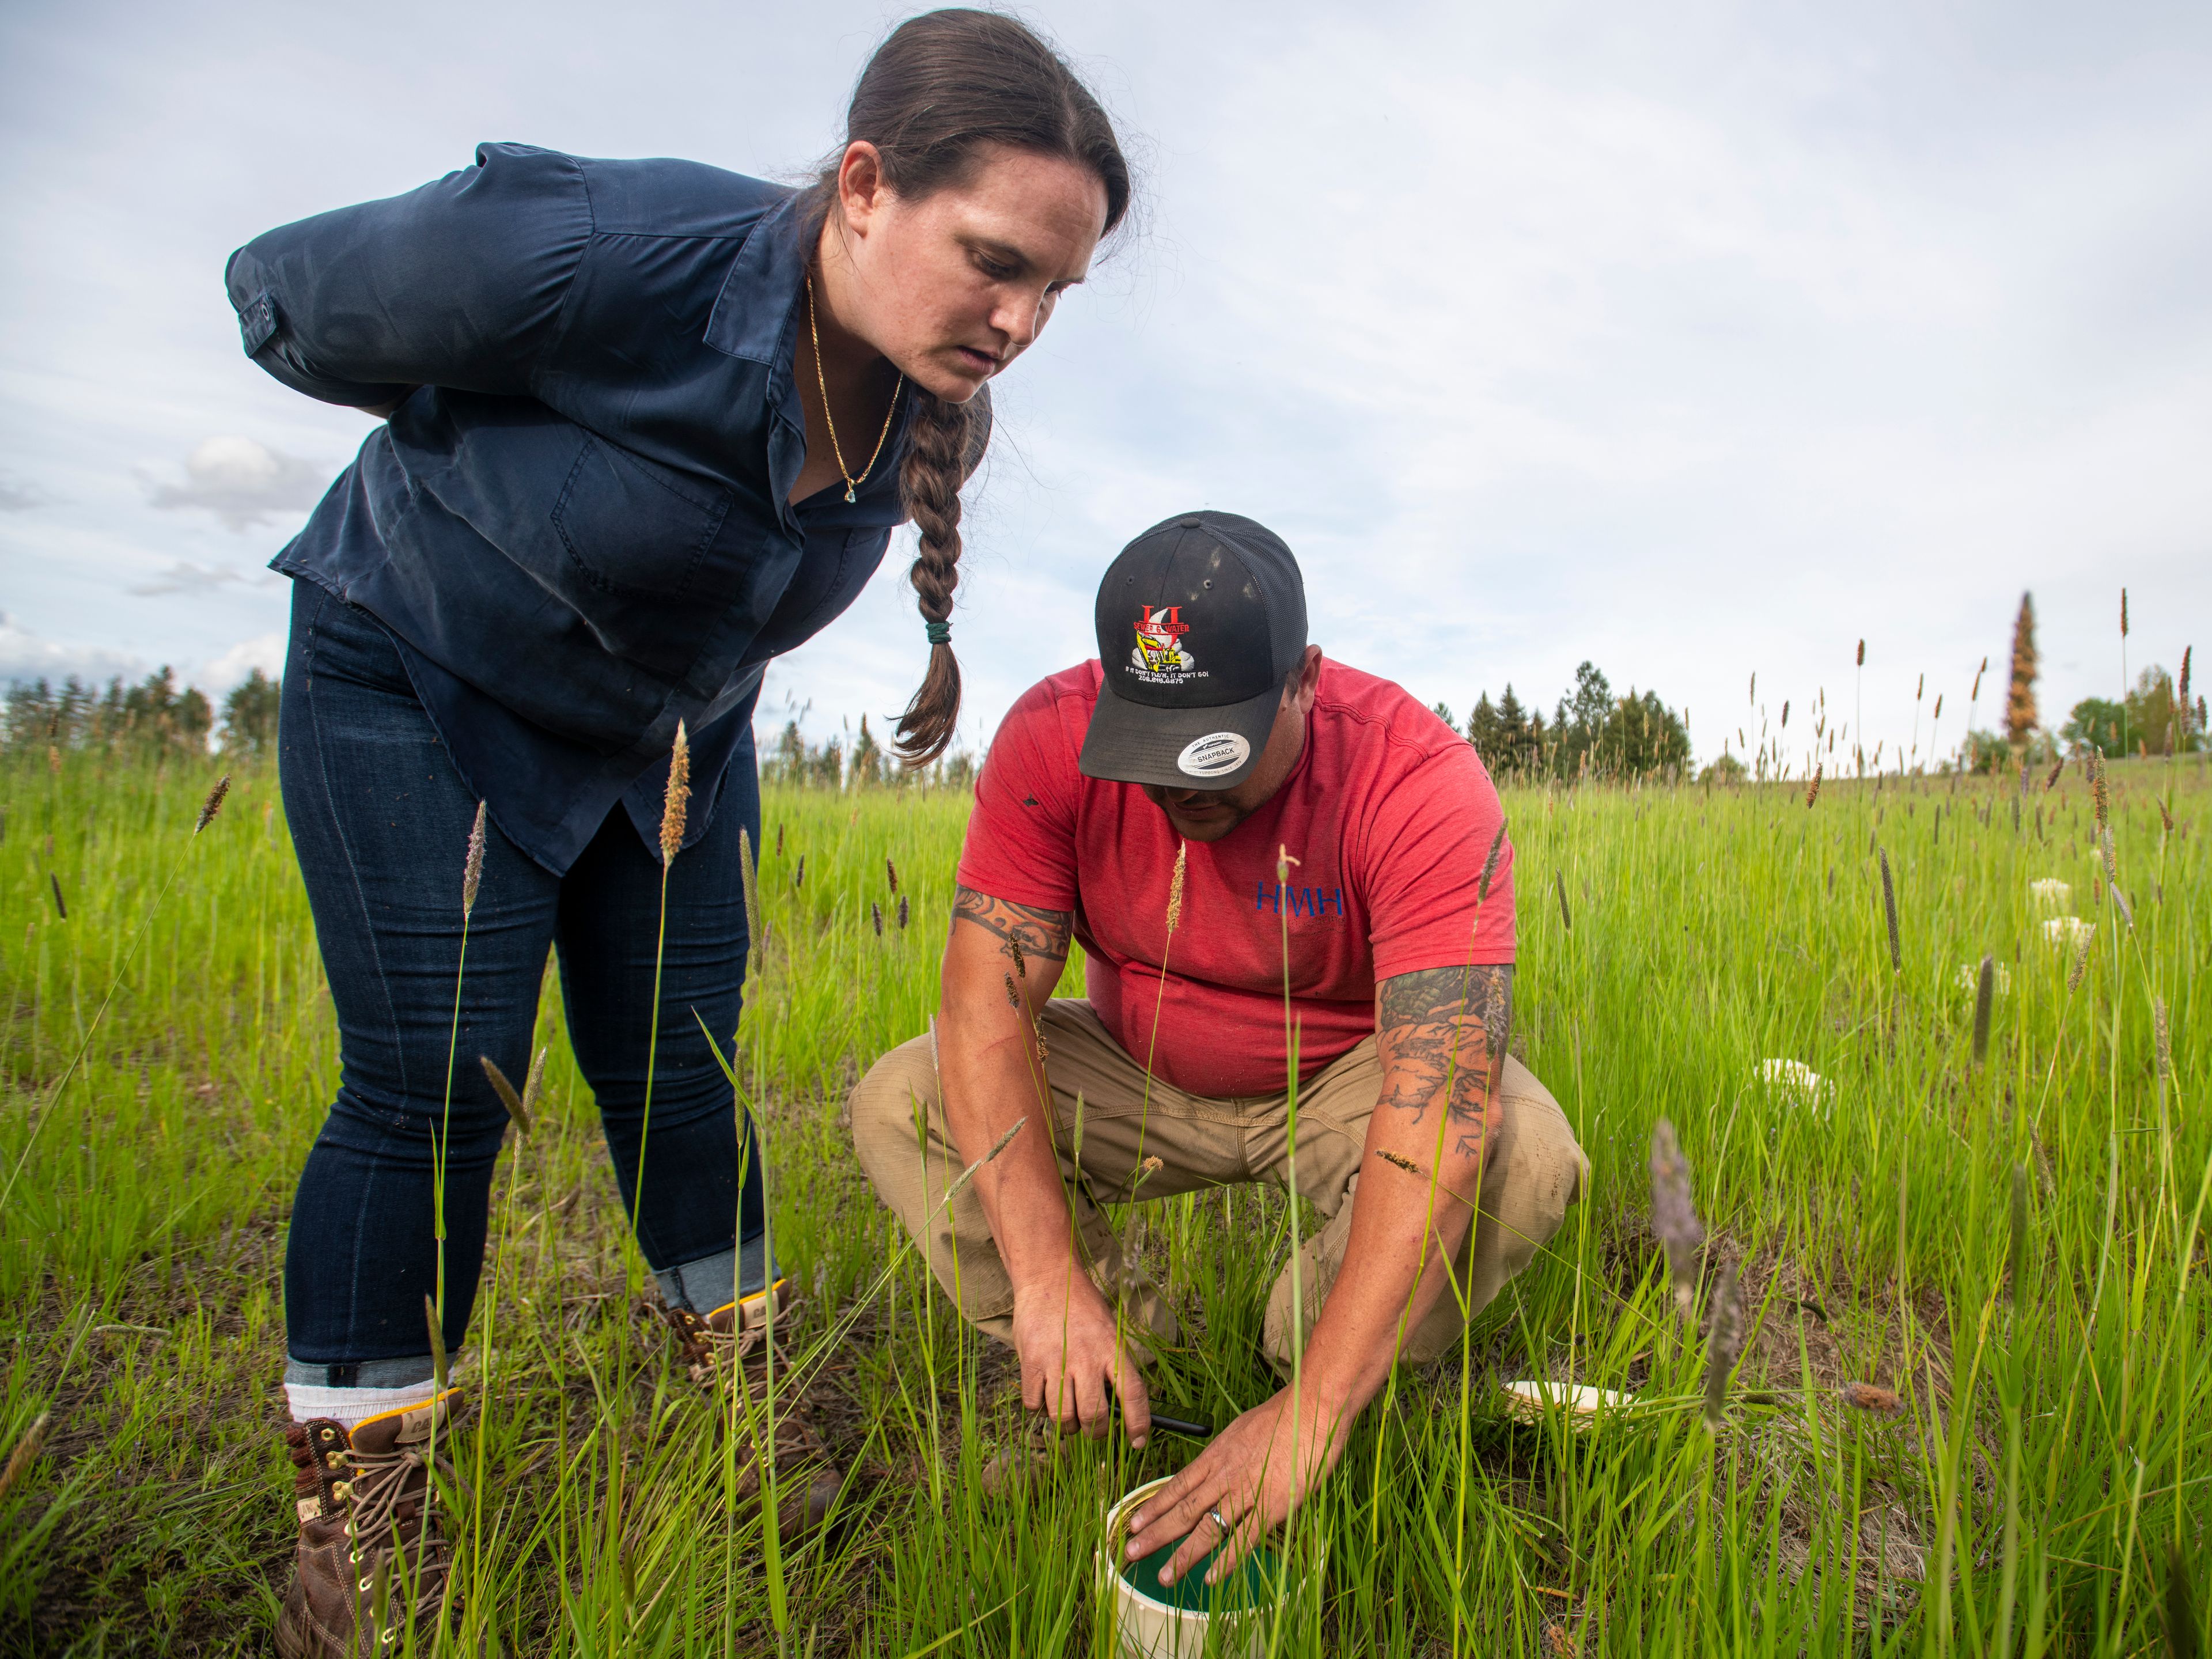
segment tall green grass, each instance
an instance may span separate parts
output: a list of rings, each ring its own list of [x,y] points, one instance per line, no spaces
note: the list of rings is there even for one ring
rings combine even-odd
[[[1445,1363],[1397,1379],[1293,1535],[1296,1594],[1268,1641],[1277,1655],[1537,1652],[2130,1653],[2163,1650],[2181,1604],[2205,1640],[2212,1466],[2206,963],[2212,961],[2206,777],[2199,762],[2114,767],[2111,828],[2130,927],[2103,888],[2089,793],[2073,772],[2014,819],[2009,781],[1830,781],[1808,811],[1802,788],[1510,791],[1522,945],[1516,1045],[1574,1122],[1595,1174],[1566,1227]],[[927,1025],[966,803],[951,794],[770,791],[763,838],[761,979],[739,1042],[741,1076],[769,1137],[776,1247],[803,1299],[782,1336],[817,1426],[855,1474],[835,1542],[784,1540],[769,1571],[757,1506],[726,1502],[732,1426],[635,1316],[636,1270],[592,1111],[547,997],[538,1036],[553,1050],[532,1137],[511,1139],[495,1196],[492,1257],[461,1374],[481,1408],[454,1437],[460,1610],[444,1652],[1103,1654],[1092,1557],[1107,1504],[1190,1455],[1179,1443],[1054,1442],[1032,1462],[1009,1358],[966,1331],[857,1174],[841,1114],[858,1068]],[[291,1183],[336,1081],[333,1024],[271,775],[245,775],[118,975],[214,774],[75,756],[5,762],[0,856],[0,1171],[22,1167],[0,1217],[1,1445],[51,1411],[47,1446],[0,1503],[0,1644],[37,1653],[266,1650],[293,1534],[282,1422],[281,1238]],[[1256,1339],[1294,1218],[1279,1193],[1254,1188],[1134,1206],[1121,1217],[1136,1260],[1176,1298],[1186,1331],[1154,1378],[1163,1408],[1220,1422],[1273,1391]],[[1709,1237],[1705,1279],[1740,1261],[1751,1330],[1719,1434],[1705,1428],[1702,1334],[1679,1317],[1649,1218],[1645,1154],[1660,1116],[1677,1126]],[[1632,1391],[1638,1403],[1587,1432],[1509,1419],[1495,1385],[1531,1375]],[[2076,988],[2028,884],[2055,875],[2096,932]],[[1986,1058],[1973,1060],[1977,969],[1996,963]],[[1893,1390],[1893,1414],[1844,1404],[1845,1382]],[[112,985],[114,997],[76,1073],[55,1089]],[[1817,1088],[1762,1076],[1776,1058],[1810,1068]],[[1898,921],[1894,967],[1881,870],[1887,854]]]

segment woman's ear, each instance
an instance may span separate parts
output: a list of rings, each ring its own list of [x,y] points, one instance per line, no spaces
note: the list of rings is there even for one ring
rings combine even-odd
[[[865,234],[868,222],[880,211],[887,190],[883,179],[879,152],[873,144],[862,140],[849,143],[840,163],[837,179],[839,204],[845,223],[856,234]]]

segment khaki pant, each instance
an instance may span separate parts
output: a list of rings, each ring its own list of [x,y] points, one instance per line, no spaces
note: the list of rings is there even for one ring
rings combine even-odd
[[[1038,1024],[1047,1044],[1060,1165],[1095,1279],[1110,1299],[1125,1296],[1128,1317],[1166,1340],[1174,1321],[1150,1287],[1126,1280],[1117,1244],[1098,1204],[1127,1199],[1139,1163],[1152,1156],[1163,1162],[1135,1194],[1145,1200],[1247,1181],[1290,1186],[1286,1095],[1208,1100],[1152,1079],[1147,1098],[1143,1067],[1116,1042],[1085,1000],[1059,999],[1048,1003]],[[921,1245],[935,1276],[972,1324],[1003,1341],[1011,1341],[1012,1287],[972,1185],[940,1212],[942,1194],[967,1164],[946,1131],[931,1037],[925,1034],[882,1055],[857,1087],[850,1106],[857,1154],[878,1192],[912,1234],[930,1221]],[[1455,1274],[1468,1294],[1466,1312],[1449,1289],[1402,1345],[1401,1358],[1420,1363],[1438,1357],[1556,1231],[1586,1178],[1588,1165],[1556,1101],[1525,1066],[1508,1057],[1502,1091],[1503,1133],[1483,1176],[1477,1224],[1463,1246]],[[1380,1097],[1383,1071],[1371,1036],[1300,1088],[1297,1186],[1328,1220],[1304,1245],[1301,1274],[1309,1331],[1341,1267],[1370,1116]],[[1291,1279],[1287,1267],[1272,1287],[1263,1340],[1270,1361],[1286,1367],[1291,1346]],[[1082,1097],[1079,1152],[1075,1111]]]

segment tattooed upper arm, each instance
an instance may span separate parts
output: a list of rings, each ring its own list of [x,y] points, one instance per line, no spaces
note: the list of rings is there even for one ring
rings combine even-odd
[[[1385,1072],[1383,1103],[1420,1122],[1431,1105],[1441,1103],[1458,1136],[1454,1150],[1465,1156],[1480,1152],[1492,1115],[1492,1098],[1510,1036],[1512,964],[1489,964],[1420,971],[1391,977],[1377,987],[1377,1038]]]
[[[1000,953],[1018,962],[1024,957],[1034,956],[1060,963],[1067,957],[1072,930],[1072,912],[1052,910],[1007,902],[961,885],[956,888],[952,924],[970,923],[999,938]]]

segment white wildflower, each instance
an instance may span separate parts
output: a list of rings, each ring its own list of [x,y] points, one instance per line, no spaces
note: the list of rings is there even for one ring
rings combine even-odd
[[[2048,942],[2056,946],[2070,948],[2079,945],[2093,930],[2092,924],[2075,915],[2067,915],[2048,918],[2043,922],[2042,927]]]
[[[1956,977],[1956,982],[1960,988],[1970,995],[1978,994],[1979,963],[1961,964]],[[2008,994],[2010,988],[2009,969],[2002,963],[1992,963],[1994,972],[1994,992],[1999,995]]]
[[[2030,883],[2030,890],[2037,908],[2046,914],[2065,913],[2071,901],[2071,889],[2069,884],[2057,878],[2043,878]]]

